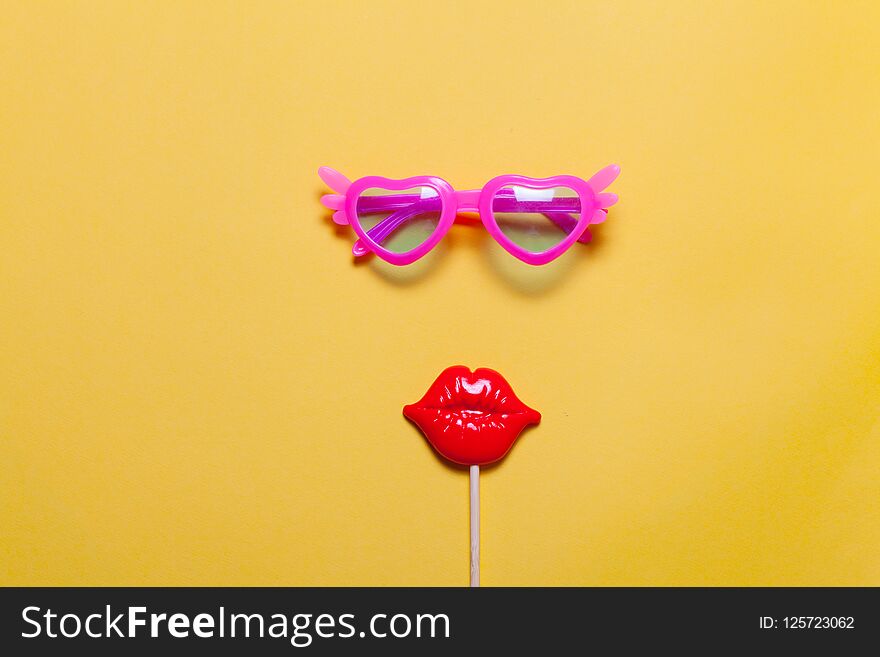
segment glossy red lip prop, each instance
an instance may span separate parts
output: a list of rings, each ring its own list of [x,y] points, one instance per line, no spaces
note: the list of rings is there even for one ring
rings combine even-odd
[[[445,458],[456,463],[470,466],[470,525],[471,559],[470,586],[479,586],[480,516],[479,491],[479,466],[495,462],[504,457],[525,427],[540,422],[541,414],[519,400],[508,383],[500,373],[487,368],[480,368],[472,372],[465,366],[452,366],[443,371],[429,388],[420,401],[404,406],[403,414],[419,427],[433,447]]]
[[[485,465],[499,460],[505,456],[525,426],[539,423],[541,414],[520,401],[502,375],[488,368],[480,368],[473,372],[465,366],[452,366],[442,372],[419,401],[404,407],[403,414],[419,427],[433,447],[443,456],[453,462],[465,465]]]

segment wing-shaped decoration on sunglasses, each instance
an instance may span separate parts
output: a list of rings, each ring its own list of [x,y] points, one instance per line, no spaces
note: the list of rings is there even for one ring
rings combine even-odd
[[[344,175],[329,167],[323,166],[318,169],[318,174],[327,186],[337,193],[325,195],[321,198],[321,203],[329,209],[335,210],[333,216],[333,220],[336,224],[345,225],[349,223],[344,210],[345,194],[351,183]]]

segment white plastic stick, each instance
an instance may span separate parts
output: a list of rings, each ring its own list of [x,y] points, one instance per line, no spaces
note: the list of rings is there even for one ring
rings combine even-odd
[[[480,587],[480,505],[479,476],[480,470],[478,465],[470,465],[470,587]]]

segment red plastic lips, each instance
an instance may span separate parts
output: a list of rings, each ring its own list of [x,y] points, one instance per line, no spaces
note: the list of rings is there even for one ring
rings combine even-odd
[[[405,406],[402,413],[418,426],[435,449],[446,458],[462,465],[483,465],[499,460],[506,455],[525,426],[539,423],[541,415],[519,400],[508,383],[500,373],[487,368],[480,368],[473,372],[465,366],[453,366],[443,371],[418,403]]]

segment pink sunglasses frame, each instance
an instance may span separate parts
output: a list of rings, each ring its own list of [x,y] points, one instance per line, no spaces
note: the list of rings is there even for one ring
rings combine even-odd
[[[334,223],[351,226],[359,238],[352,249],[355,256],[362,256],[372,252],[391,264],[401,266],[410,264],[427,254],[445,236],[460,212],[478,212],[485,229],[510,254],[531,265],[547,264],[569,249],[575,241],[588,242],[591,237],[588,225],[605,221],[607,209],[617,202],[618,195],[602,191],[620,174],[620,166],[611,165],[601,170],[588,180],[569,175],[535,178],[512,174],[496,176],[480,189],[457,191],[445,180],[434,176],[417,176],[404,179],[393,179],[377,176],[366,176],[351,182],[343,175],[328,167],[320,167],[318,173],[322,180],[337,193],[322,196],[321,203],[334,211]],[[575,225],[565,229],[569,233],[560,243],[542,252],[535,253],[522,248],[507,237],[497,223],[492,207],[492,202],[498,190],[511,184],[536,189],[567,187],[576,192],[580,203],[580,216]],[[357,212],[357,204],[362,192],[370,188],[380,188],[392,191],[400,191],[420,186],[434,189],[441,202],[440,218],[434,231],[426,241],[410,251],[397,253],[384,248],[361,226]]]

